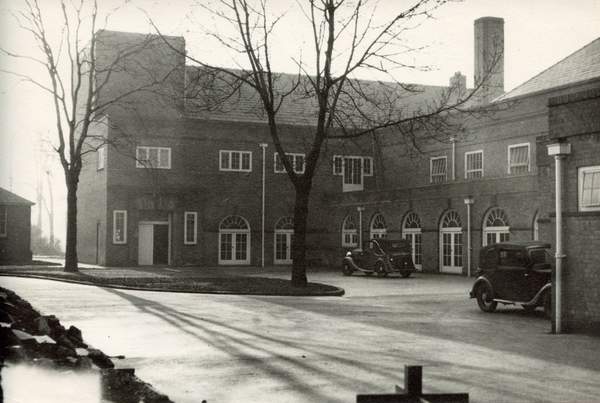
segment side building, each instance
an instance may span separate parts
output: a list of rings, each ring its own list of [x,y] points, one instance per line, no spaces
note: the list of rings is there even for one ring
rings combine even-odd
[[[32,261],[31,242],[31,207],[34,203],[27,200],[5,189],[0,188],[0,264],[17,264],[28,263]]]

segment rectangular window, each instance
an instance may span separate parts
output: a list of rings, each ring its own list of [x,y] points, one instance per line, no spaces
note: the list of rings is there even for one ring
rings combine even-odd
[[[530,168],[530,143],[522,143],[508,146],[508,174],[523,174],[529,172]]]
[[[104,146],[103,146],[97,149],[97,170],[101,170],[104,169],[105,165],[105,151],[106,147]]]
[[[578,169],[578,187],[579,211],[600,211],[600,166],[593,166],[589,167],[583,167]]]
[[[7,221],[8,211],[7,206],[0,206],[0,237],[6,237],[7,235]]]
[[[184,212],[184,245],[195,245],[197,242],[197,212]]]
[[[479,151],[465,152],[465,179],[472,179],[479,178],[483,177],[484,173],[483,150],[477,150]]]
[[[219,150],[219,160],[220,158],[219,167],[220,171],[227,171],[250,172],[252,164],[252,152],[246,151],[241,151]]]
[[[373,159],[370,157],[364,157],[363,160],[363,170],[364,176],[372,176],[373,174]]]
[[[343,169],[342,156],[336,155],[333,158],[333,175],[336,175],[341,176],[343,173]]]
[[[304,173],[305,167],[305,154],[299,153],[286,153],[286,157],[290,162],[292,166],[295,173],[300,174]],[[285,168],[280,158],[278,153],[274,153],[274,173],[286,173]]]
[[[434,157],[430,158],[430,182],[435,184],[436,183],[442,183],[446,181],[447,175],[447,159],[446,155],[441,157]]]
[[[165,147],[160,147],[138,146],[136,149],[136,168],[141,168],[171,169],[171,148]]]
[[[127,211],[123,210],[113,210],[113,244],[127,244]]]

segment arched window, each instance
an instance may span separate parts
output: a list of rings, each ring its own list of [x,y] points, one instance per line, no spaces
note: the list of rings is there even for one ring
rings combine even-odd
[[[501,209],[496,207],[491,209],[486,215],[484,219],[483,236],[482,242],[484,246],[487,245],[496,243],[509,241],[510,237],[510,229],[508,219],[506,213]]]
[[[463,257],[462,224],[459,214],[455,210],[450,210],[442,218],[440,226],[440,271],[449,273],[462,274]]]
[[[408,240],[411,244],[413,262],[417,270],[422,270],[422,230],[421,221],[418,215],[411,211],[404,219],[402,228],[403,238]]]
[[[384,217],[378,213],[373,218],[371,222],[370,231],[370,239],[379,238],[385,238],[387,235],[387,228]]]
[[[358,231],[357,226],[352,215],[345,216],[342,226],[342,247],[354,248],[358,246]]]
[[[219,228],[219,264],[227,265],[246,264],[250,264],[250,227],[246,219],[240,216],[229,216],[221,221]]]
[[[291,255],[294,231],[294,222],[293,217],[290,216],[280,217],[275,226],[274,237],[274,264],[292,264],[292,259]]]

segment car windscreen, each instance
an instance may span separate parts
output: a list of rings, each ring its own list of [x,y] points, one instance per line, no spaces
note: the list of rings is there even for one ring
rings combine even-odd
[[[401,240],[395,241],[389,240],[385,240],[387,241],[380,241],[381,247],[385,250],[389,252],[409,252],[410,250],[410,246],[408,242]]]
[[[529,252],[530,257],[533,264],[550,264],[552,261],[552,257],[548,251],[547,249],[541,248],[537,248],[535,249],[530,249]]]

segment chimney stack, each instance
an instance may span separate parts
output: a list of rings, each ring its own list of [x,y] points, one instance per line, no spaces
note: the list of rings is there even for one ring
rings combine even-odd
[[[496,17],[482,17],[474,21],[474,42],[475,46],[474,63],[474,79],[475,87],[481,85],[478,98],[479,102],[485,103],[490,101],[504,93],[504,19]]]

